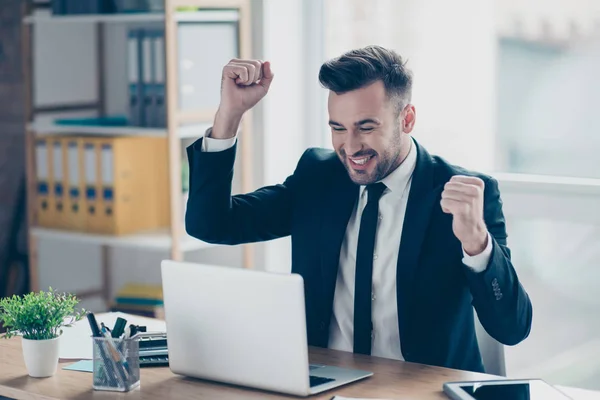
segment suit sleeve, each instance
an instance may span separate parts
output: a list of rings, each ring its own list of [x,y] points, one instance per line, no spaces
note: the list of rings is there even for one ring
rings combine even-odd
[[[512,264],[510,250],[507,246],[507,235],[501,200],[497,181],[491,177],[485,184],[484,205],[484,217],[492,243],[492,252],[486,269],[481,272],[465,269],[467,278],[473,298],[473,304],[482,325],[489,334],[498,341],[506,345],[516,345],[529,335],[532,321],[532,305],[527,293],[519,281],[517,274]]]
[[[186,230],[189,235],[210,243],[232,245],[276,239],[290,234],[291,219],[296,178],[293,174],[282,184],[264,187],[247,194],[231,196],[235,156],[237,144],[222,151],[211,152],[202,151],[202,138],[187,148],[187,152],[190,172],[190,189],[185,218]]]

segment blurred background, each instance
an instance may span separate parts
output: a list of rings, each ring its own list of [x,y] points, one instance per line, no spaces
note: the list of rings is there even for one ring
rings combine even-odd
[[[185,149],[209,127],[219,100],[220,69],[230,58],[244,55],[271,61],[276,76],[269,95],[255,108],[242,127],[234,185],[236,193],[283,181],[293,170],[301,153],[310,146],[331,147],[327,124],[326,93],[318,84],[317,75],[321,62],[353,48],[375,43],[392,48],[405,57],[415,76],[413,102],[418,113],[414,137],[430,150],[453,163],[494,175],[500,183],[514,265],[534,304],[532,335],[521,344],[505,348],[507,375],[517,377],[541,377],[552,383],[600,390],[600,213],[600,121],[600,3],[592,0],[240,0],[242,12],[223,9],[213,0],[213,10],[183,9],[165,19],[164,1],[119,1],[106,10],[100,0],[77,1],[86,7],[74,7],[71,0],[46,1],[2,0],[0,4],[0,296],[52,287],[80,294],[85,307],[94,311],[117,309],[160,315],[160,260],[167,258],[284,272],[290,270],[289,239],[236,247],[211,246],[186,236],[183,219],[188,177]],[[141,217],[134,210],[145,207]]]

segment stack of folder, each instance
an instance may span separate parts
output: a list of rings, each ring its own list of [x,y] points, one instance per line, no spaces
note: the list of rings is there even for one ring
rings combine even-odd
[[[145,12],[160,12],[164,11],[164,0],[51,0],[51,6],[53,14],[58,15],[85,14],[99,14],[122,13]]]
[[[117,311],[137,315],[158,318],[164,318],[164,308],[162,286],[158,285],[138,284],[131,283],[123,286],[118,292],[111,309],[116,312]]]
[[[127,57],[129,73],[129,109],[130,125],[146,127],[166,127],[165,78],[165,52],[164,29],[158,28],[140,28],[130,29],[128,33],[128,53]]]
[[[166,138],[152,137],[42,135],[36,139],[37,217],[38,225],[46,228],[71,230],[89,233],[118,235],[169,227],[168,155]]]
[[[114,5],[113,0],[52,0],[51,5],[53,14],[57,15],[80,14],[101,14],[114,12]]]

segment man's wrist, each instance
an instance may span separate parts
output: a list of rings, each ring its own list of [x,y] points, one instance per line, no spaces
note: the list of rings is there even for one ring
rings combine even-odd
[[[488,235],[486,229],[480,229],[481,232],[478,235],[477,239],[462,243],[463,249],[468,256],[474,256],[482,253],[486,249],[488,240]]]
[[[209,135],[210,138],[219,139],[230,139],[236,136],[243,114],[233,112],[229,112],[219,109],[215,116],[213,127]]]

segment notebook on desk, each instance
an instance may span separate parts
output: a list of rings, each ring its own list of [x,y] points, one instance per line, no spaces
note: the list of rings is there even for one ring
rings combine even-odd
[[[321,365],[309,365],[306,326],[303,279],[297,274],[276,274],[250,270],[170,261],[163,261],[161,267],[170,367],[173,372],[182,375],[301,396],[305,396],[321,392],[371,376],[371,372]]]

